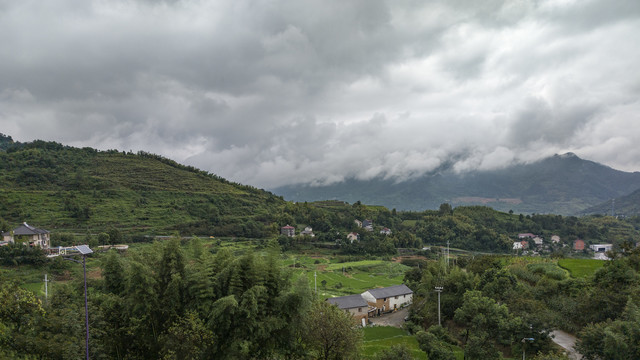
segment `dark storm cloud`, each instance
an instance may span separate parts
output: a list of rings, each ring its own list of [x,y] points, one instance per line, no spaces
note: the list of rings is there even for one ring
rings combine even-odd
[[[459,171],[496,168],[567,151],[626,170],[638,169],[640,132],[636,129],[640,76],[635,70],[640,53],[635,37],[640,29],[640,5],[634,0],[598,1],[409,1],[214,1],[0,1],[0,130],[23,142],[38,138],[60,141],[73,145],[151,151],[206,169],[236,181],[267,187],[297,182],[330,183],[350,177],[365,179],[380,176],[401,181],[448,165]]]

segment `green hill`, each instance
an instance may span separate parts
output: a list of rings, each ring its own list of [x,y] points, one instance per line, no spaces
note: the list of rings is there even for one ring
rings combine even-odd
[[[162,234],[176,230],[184,234],[200,234],[260,237],[272,232],[274,216],[285,202],[269,192],[230,182],[217,176],[173,161],[160,156],[142,152],[136,154],[116,151],[100,151],[90,148],[75,148],[52,142],[36,141],[30,143],[8,143],[4,152],[0,152],[0,217],[7,223],[13,224],[25,221],[45,228],[76,231],[83,229],[95,232],[117,227],[129,233]]]

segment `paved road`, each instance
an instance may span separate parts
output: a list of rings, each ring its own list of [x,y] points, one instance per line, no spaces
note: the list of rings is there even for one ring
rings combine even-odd
[[[377,317],[370,318],[371,323],[376,325],[385,326],[392,326],[401,328],[404,323],[404,319],[408,314],[408,306],[407,308],[401,309],[394,312]]]
[[[552,332],[553,337],[553,341],[569,352],[569,357],[572,359],[578,360],[582,359],[582,355],[577,352],[574,348],[576,341],[576,337],[560,330],[556,330]]]

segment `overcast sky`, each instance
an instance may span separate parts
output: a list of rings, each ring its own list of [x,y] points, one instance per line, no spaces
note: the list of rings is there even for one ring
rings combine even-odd
[[[0,0],[0,131],[19,141],[51,140],[74,146],[153,152],[239,182],[266,188],[299,182],[328,183],[351,177],[364,179],[379,176],[401,180],[418,176],[451,162],[457,171],[498,168],[568,151],[622,170],[640,171],[640,0],[551,0],[333,1],[227,0],[205,1],[118,1]]]

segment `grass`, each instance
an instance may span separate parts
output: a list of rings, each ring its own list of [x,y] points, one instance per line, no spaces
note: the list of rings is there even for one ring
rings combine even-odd
[[[421,350],[415,336],[410,335],[403,329],[387,326],[374,326],[372,327],[367,327],[363,329],[364,336],[363,343],[361,350],[361,354],[364,359],[374,359],[378,353],[395,345],[405,345],[409,350],[414,359],[428,359],[426,353]],[[454,354],[457,360],[463,360],[464,356],[462,349],[454,345]]]
[[[592,276],[596,271],[604,266],[605,262],[601,260],[587,259],[558,259],[558,265],[563,268],[569,271],[572,277],[577,278],[582,278]]]
[[[373,359],[380,352],[394,345],[405,345],[411,352],[412,356],[416,359],[427,359],[426,353],[421,350],[415,337],[408,334],[405,330],[389,326],[377,327],[367,327],[363,329],[364,335],[364,339],[361,354],[364,359]]]

